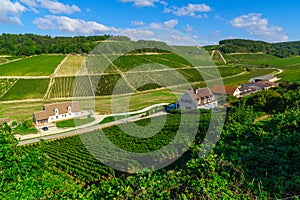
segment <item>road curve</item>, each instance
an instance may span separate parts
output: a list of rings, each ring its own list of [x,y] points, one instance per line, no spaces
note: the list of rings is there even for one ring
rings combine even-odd
[[[79,129],[74,130],[67,132],[56,134],[44,136],[39,137],[20,141],[19,142],[18,146],[26,145],[34,143],[39,142],[42,140],[49,140],[56,139],[73,136],[90,132],[108,127],[124,123],[131,122],[143,119],[141,114],[134,116],[108,123],[99,125],[96,125]],[[164,104],[155,104],[157,105],[150,106],[141,110],[133,112],[127,113],[120,113],[112,115],[106,115],[109,116],[115,116],[127,114],[127,115],[134,114],[147,111],[158,106],[159,105],[166,105]],[[154,117],[166,114],[165,112],[160,112],[144,118]]]

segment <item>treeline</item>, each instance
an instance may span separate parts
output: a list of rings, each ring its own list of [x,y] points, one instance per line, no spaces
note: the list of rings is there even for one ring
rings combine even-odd
[[[150,41],[141,40],[136,42],[131,41],[131,39],[125,36],[113,36],[108,35],[98,36],[86,36],[64,37],[52,37],[48,35],[44,36],[37,35],[33,34],[2,34],[0,37],[0,55],[25,56],[35,55],[42,54],[54,54],[52,53],[63,54],[77,53],[79,54],[92,52],[93,49],[95,53],[136,53],[155,52],[160,53],[169,52],[170,49],[168,45],[162,42]],[[101,46],[97,49],[94,48],[101,42],[103,42]]]
[[[90,53],[97,54],[135,54],[151,52],[152,53],[169,53],[171,52],[171,48],[166,43],[162,42],[149,40],[145,40],[131,41],[130,39],[123,36],[119,36],[115,37],[116,36],[112,37],[108,40],[100,45],[99,45]],[[117,41],[119,42],[114,42]]]
[[[261,41],[246,40],[240,39],[233,39],[229,40],[222,40],[219,42],[219,46],[215,47],[223,53],[257,53],[261,52],[273,55],[282,58],[292,56],[296,56],[300,55],[300,41],[291,42],[275,43],[269,43]]]
[[[65,37],[52,37],[48,35],[44,36],[37,35],[33,34],[2,34],[0,37],[0,54],[9,55],[23,56],[27,56],[39,54],[58,53],[68,54],[69,53],[88,53],[95,48],[99,41],[105,40],[112,37],[108,35],[98,36],[87,36]]]

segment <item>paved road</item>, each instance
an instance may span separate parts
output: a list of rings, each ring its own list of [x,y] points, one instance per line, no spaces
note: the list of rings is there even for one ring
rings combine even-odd
[[[81,134],[90,132],[112,126],[124,123],[131,122],[139,120],[146,118],[154,117],[167,114],[168,113],[162,112],[158,112],[160,113],[156,113],[147,117],[143,117],[142,119],[142,114],[137,115],[123,119],[108,123],[105,124],[92,126],[74,130],[67,132],[56,134],[38,137],[39,138],[34,138],[20,141],[18,145],[20,146],[38,142],[41,140],[49,140],[61,138],[66,137],[73,136]],[[148,107],[139,111],[129,113],[131,114],[143,112],[147,110],[151,109],[157,106],[158,105],[155,105]],[[121,114],[116,114],[119,115],[124,115],[124,113],[119,113]]]

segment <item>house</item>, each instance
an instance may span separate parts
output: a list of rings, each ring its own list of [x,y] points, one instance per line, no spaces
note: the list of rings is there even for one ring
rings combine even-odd
[[[263,90],[267,90],[273,87],[277,87],[278,85],[279,84],[268,81],[257,81],[259,82],[254,82],[241,85],[239,88],[240,92],[241,90],[240,96],[244,96],[250,94]]]
[[[267,81],[261,81],[253,83],[255,85],[262,88],[262,90],[267,90],[273,87],[277,87],[278,85],[278,84],[273,82]]]
[[[199,88],[195,90],[190,90],[185,93],[177,102],[176,105],[177,105],[177,109],[187,110],[198,109],[209,109],[216,108],[218,104],[217,105],[217,100],[214,95],[209,88]]]
[[[250,84],[245,84],[239,87],[240,92],[240,96],[238,97],[240,97],[252,94],[253,93],[255,93],[261,90],[261,88],[257,86]]]
[[[278,78],[272,75],[266,75],[262,76],[251,78],[249,82],[252,83],[263,81],[275,82],[279,79]]]
[[[239,89],[239,87],[230,86],[216,85],[211,89],[211,90],[214,95],[219,96],[225,95],[228,96],[232,95],[233,96],[239,97],[241,92]]]
[[[33,116],[35,124],[38,125],[43,125],[44,123],[48,123],[65,120],[83,116],[82,115],[82,114],[79,103],[77,102],[64,102],[60,103],[56,103],[44,105],[43,110],[43,111],[34,112]]]

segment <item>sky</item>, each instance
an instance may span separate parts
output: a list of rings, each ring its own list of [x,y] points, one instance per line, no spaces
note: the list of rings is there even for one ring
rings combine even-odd
[[[11,33],[15,34],[32,33],[41,35],[62,36],[93,35],[101,35],[105,34],[118,35],[125,35],[135,39],[141,39],[137,36],[151,37],[151,29],[164,29],[178,32],[182,36],[191,38],[202,45],[216,44],[223,39],[231,39],[235,38],[246,39],[261,40],[269,42],[279,42],[300,40],[299,16],[300,0],[290,0],[286,1],[276,0],[162,0],[61,0],[0,0],[0,33]]]

